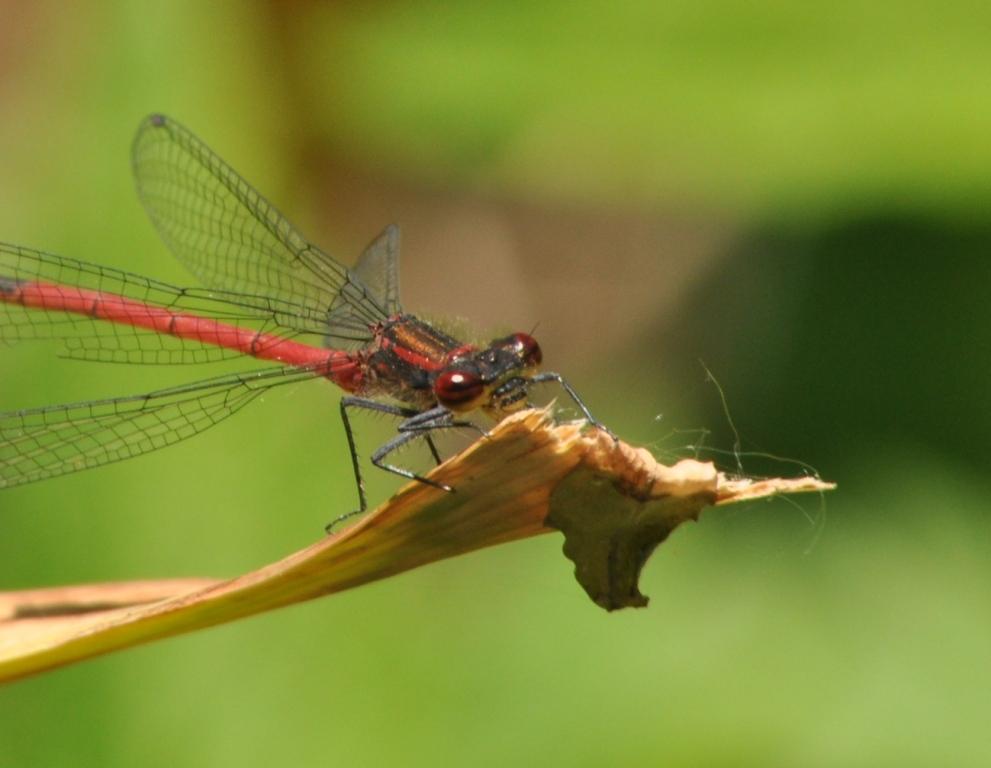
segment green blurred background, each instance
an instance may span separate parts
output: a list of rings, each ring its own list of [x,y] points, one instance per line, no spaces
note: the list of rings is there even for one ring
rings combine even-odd
[[[991,249],[991,12],[985,3],[735,2],[468,4],[425,2],[32,3],[0,1],[0,238],[181,283],[189,279],[157,240],[131,189],[128,144],[143,115],[161,110],[188,124],[329,251],[348,263],[387,222],[403,225],[404,302],[412,310],[470,318],[479,328],[537,328],[549,367],[564,372],[615,432],[668,458],[692,453],[703,428],[706,447],[731,451],[735,438],[700,358],[720,381],[745,450],[803,460],[841,485],[837,494],[713,511],[674,534],[644,570],[649,609],[606,616],[576,585],[556,534],[442,563],[340,596],[82,664],[0,689],[0,766],[347,765],[989,765],[991,610],[987,462]],[[152,577],[239,574],[317,539],[324,523],[355,503],[334,390],[317,382],[273,395],[207,435],[148,458],[2,493],[1,588]],[[50,346],[3,349],[0,409],[136,392],[194,378],[198,370],[151,370],[59,361]],[[801,474],[797,464],[744,456],[743,468],[755,474]],[[378,420],[359,427],[366,450],[390,429]],[[376,475],[369,488],[381,500],[397,485]]]

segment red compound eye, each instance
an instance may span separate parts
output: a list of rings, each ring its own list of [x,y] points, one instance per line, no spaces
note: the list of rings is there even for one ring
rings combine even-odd
[[[440,404],[452,410],[470,410],[485,391],[481,377],[477,374],[470,371],[461,371],[455,370],[442,372],[434,382],[434,392]]]
[[[525,333],[516,333],[511,337],[519,348],[523,362],[528,366],[538,366],[542,361],[542,352],[538,343],[533,337]]]

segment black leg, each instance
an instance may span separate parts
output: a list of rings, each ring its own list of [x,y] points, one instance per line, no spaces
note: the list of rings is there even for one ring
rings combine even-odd
[[[406,431],[399,434],[378,448],[372,455],[370,460],[376,467],[403,477],[423,483],[453,493],[453,488],[421,476],[406,468],[384,462],[386,456],[406,444],[421,437],[421,432]],[[442,428],[439,424],[437,428]]]
[[[443,429],[474,428],[484,436],[488,434],[484,429],[471,422],[456,420],[451,412],[441,406],[437,407],[411,417],[398,426],[399,434],[377,449],[370,458],[373,464],[383,470],[450,492],[455,491],[452,487],[439,483],[417,474],[408,469],[384,462],[385,457],[404,445],[420,437],[430,440],[430,432]]]
[[[619,439],[609,428],[599,422],[594,418],[582,399],[569,383],[559,373],[549,372],[545,372],[534,375],[528,379],[528,383],[542,383],[550,381],[556,382],[563,388],[580,410],[590,425],[605,432],[617,442]]]
[[[471,422],[456,420],[451,412],[441,406],[417,414],[409,418],[398,426],[399,434],[378,448],[371,457],[371,462],[379,468],[409,479],[418,481],[449,492],[453,492],[453,488],[417,474],[406,468],[396,466],[383,461],[388,455],[404,445],[420,437],[429,438],[431,432],[437,430],[463,428],[469,427],[480,431],[484,436],[487,432]]]
[[[413,432],[424,434],[436,429],[459,428],[470,428],[480,433],[483,437],[487,437],[489,433],[482,427],[472,422],[463,420],[455,420],[452,413],[442,406],[437,406],[431,409],[416,414],[400,424],[397,428],[399,432]]]
[[[442,461],[433,439],[429,433],[425,433],[423,436],[434,459],[436,465],[440,465]]]
[[[353,516],[363,513],[367,508],[367,500],[352,428],[348,412],[348,408],[359,408],[388,414],[408,419],[416,416],[419,412],[413,409],[396,406],[360,397],[346,396],[341,399],[340,404],[341,416],[349,448],[359,501],[359,509],[343,515],[328,524],[325,528],[328,533],[332,532],[333,528],[343,521]]]
[[[407,469],[383,462],[386,456],[400,447],[420,437],[424,438],[437,465],[442,461],[430,434],[433,430],[455,428],[473,428],[485,436],[489,433],[472,422],[455,420],[452,413],[440,405],[422,412],[365,398],[347,396],[341,399],[341,415],[350,452],[359,499],[359,509],[340,516],[325,527],[330,534],[336,526],[348,518],[364,513],[367,508],[367,500],[352,428],[348,412],[349,408],[359,408],[405,418],[397,427],[399,434],[387,442],[373,453],[370,461],[380,469],[448,491],[454,491],[450,487],[434,482]]]

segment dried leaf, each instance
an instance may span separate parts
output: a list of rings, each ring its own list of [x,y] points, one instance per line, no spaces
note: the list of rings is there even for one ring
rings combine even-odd
[[[565,533],[565,552],[576,564],[576,577],[595,602],[608,610],[647,603],[636,587],[639,573],[650,552],[682,521],[696,518],[703,507],[786,493],[828,490],[834,486],[814,479],[748,481],[725,478],[711,464],[687,460],[670,467],[659,465],[647,451],[616,442],[596,430],[583,435],[580,424],[553,425],[547,410],[528,410],[503,420],[489,435],[433,471],[429,477],[458,489],[451,494],[417,482],[406,486],[396,496],[346,530],[258,570],[230,580],[179,580],[96,585],[0,593],[0,680],[10,680],[124,648],[207,627],[362,585],[429,563],[480,548],[560,529]]]

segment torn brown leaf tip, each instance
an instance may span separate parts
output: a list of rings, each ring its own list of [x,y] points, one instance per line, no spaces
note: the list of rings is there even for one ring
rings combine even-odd
[[[558,484],[551,498],[547,524],[562,531],[565,537],[564,554],[575,563],[575,577],[595,603],[609,611],[620,608],[645,606],[649,600],[638,589],[639,574],[648,558],[679,524],[697,518],[706,505],[731,503],[778,494],[830,490],[833,486],[813,478],[752,480],[732,479],[717,471],[712,463],[684,459],[673,466],[660,465],[648,451],[612,441],[601,433],[591,433],[584,442],[585,455],[582,464]]]

